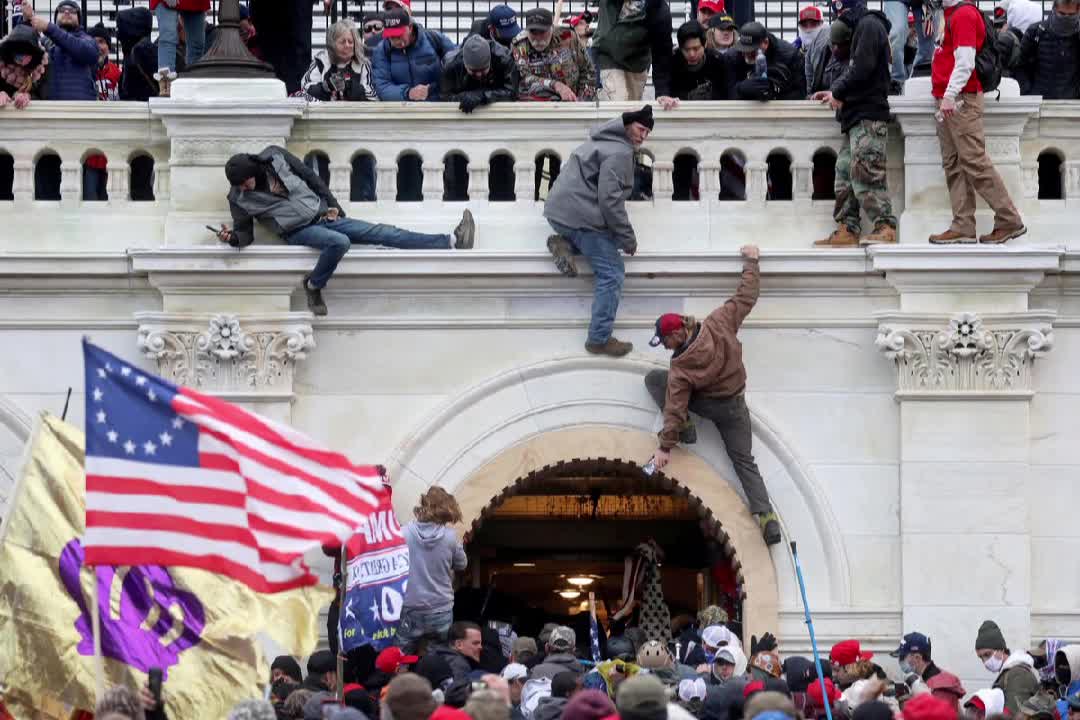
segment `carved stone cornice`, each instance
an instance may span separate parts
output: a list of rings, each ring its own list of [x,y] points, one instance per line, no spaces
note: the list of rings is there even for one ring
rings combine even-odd
[[[138,345],[145,356],[157,363],[160,374],[173,383],[209,393],[252,398],[291,396],[295,366],[315,345],[308,313],[286,313],[269,315],[151,313],[136,313],[139,324]]]
[[[906,400],[959,398],[968,399],[1005,399],[1028,398],[1033,395],[1032,373],[1035,359],[1052,350],[1054,339],[1052,323],[1057,314],[1050,310],[994,315],[962,312],[947,316],[918,315],[907,313],[887,313],[879,315],[879,328],[875,345],[897,368],[898,383],[897,398]]]

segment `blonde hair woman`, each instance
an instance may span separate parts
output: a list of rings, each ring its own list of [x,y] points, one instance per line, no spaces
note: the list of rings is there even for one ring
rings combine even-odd
[[[305,93],[314,99],[322,101],[374,101],[378,99],[373,83],[371,64],[364,54],[364,46],[357,26],[353,21],[345,19],[335,23],[327,29],[326,48],[317,53],[301,83]]]
[[[462,514],[456,499],[441,487],[433,486],[420,497],[419,503],[414,509],[415,521],[406,525],[403,531],[409,550],[410,575],[401,613],[398,635],[399,644],[404,645],[426,637],[433,637],[445,642],[453,617],[454,592],[453,574],[466,568],[467,560],[462,544],[451,525],[462,521]]]

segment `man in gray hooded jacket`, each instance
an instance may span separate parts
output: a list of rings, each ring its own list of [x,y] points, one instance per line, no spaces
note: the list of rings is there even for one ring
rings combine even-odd
[[[557,234],[549,237],[548,247],[560,272],[570,277],[577,276],[574,254],[585,255],[593,269],[595,284],[590,326],[585,348],[590,353],[620,357],[632,351],[632,343],[617,340],[612,334],[624,278],[624,267],[619,249],[631,256],[637,251],[637,240],[624,205],[633,190],[635,149],[644,143],[654,126],[651,106],[646,105],[639,111],[626,113],[592,130],[589,141],[575,149],[559,174],[545,204],[544,215]]]

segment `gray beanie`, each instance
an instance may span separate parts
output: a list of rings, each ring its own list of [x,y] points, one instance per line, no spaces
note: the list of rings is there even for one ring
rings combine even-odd
[[[468,38],[463,45],[462,52],[465,67],[469,70],[487,70],[491,65],[491,53],[489,41],[478,35],[473,35]]]
[[[1007,646],[1003,635],[1000,629],[996,623],[990,620],[986,620],[981,625],[978,632],[975,644],[975,649],[1006,650]]]

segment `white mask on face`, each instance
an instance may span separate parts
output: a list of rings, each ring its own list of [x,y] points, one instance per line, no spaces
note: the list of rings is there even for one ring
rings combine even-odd
[[[800,26],[798,29],[798,37],[801,39],[803,48],[808,50],[816,38],[824,28],[823,24],[813,29],[807,30]]]
[[[984,661],[984,665],[989,672],[994,673],[998,673],[1003,668],[1004,660],[995,654],[992,655]]]

